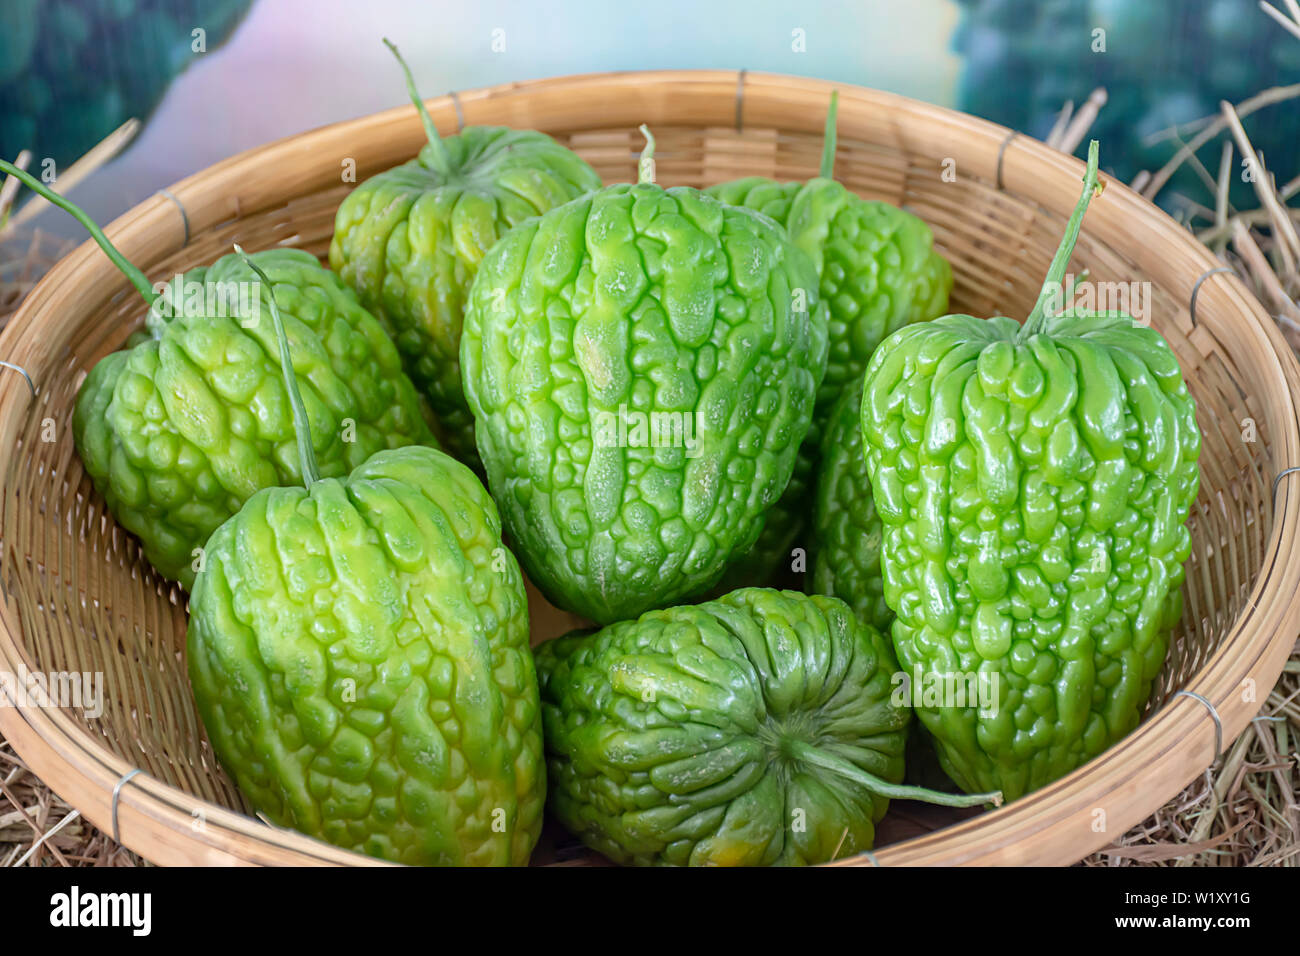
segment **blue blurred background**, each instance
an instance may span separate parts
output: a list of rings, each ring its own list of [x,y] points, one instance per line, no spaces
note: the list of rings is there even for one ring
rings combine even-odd
[[[1160,131],[1217,112],[1219,99],[1238,101],[1266,87],[1300,81],[1300,41],[1262,14],[1255,0],[876,0],[775,3],[752,0],[657,0],[653,3],[402,0],[4,0],[0,5],[0,154],[11,159],[25,147],[60,170],[132,115],[147,121],[127,151],[71,193],[100,221],[111,219],[159,188],[241,150],[293,133],[406,102],[400,73],[379,40],[386,34],[402,47],[424,95],[565,73],[644,68],[725,68],[785,72],[877,87],[974,112],[1042,138],[1065,100],[1081,103],[1096,86],[1106,86],[1110,99],[1094,129],[1104,143],[1104,165],[1125,180],[1170,158],[1178,143]],[[1290,102],[1258,112],[1246,121],[1247,131],[1282,179],[1296,174],[1300,109]],[[1179,189],[1204,202],[1204,186],[1185,168],[1161,201],[1176,202]],[[47,213],[39,225],[66,235],[78,236],[76,224]],[[1217,168],[1218,143],[1202,151],[1206,166]]]

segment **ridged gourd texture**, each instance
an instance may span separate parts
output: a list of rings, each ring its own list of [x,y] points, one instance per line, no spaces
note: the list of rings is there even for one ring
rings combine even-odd
[[[527,602],[518,565],[501,543],[499,517],[490,498],[469,469],[437,450],[415,446],[377,454],[346,478],[260,492],[214,534],[193,595],[188,640],[191,685],[214,749],[249,801],[274,822],[354,851],[408,864],[525,865],[540,832],[545,786],[536,677],[529,647]]]
[[[817,459],[810,453],[807,438],[796,458],[791,477],[779,499],[765,511],[763,528],[753,546],[742,555],[731,560],[723,576],[708,596],[719,596],[737,588],[759,586],[801,586],[808,561],[796,561],[795,550],[811,543],[800,539],[808,526],[809,505],[817,479]]]
[[[784,228],[788,224],[790,211],[795,197],[805,183],[795,181],[781,182],[765,177],[747,177],[706,187],[704,191],[709,195],[730,205],[748,208],[768,216]]]
[[[832,407],[822,440],[812,519],[811,590],[843,599],[864,622],[888,633],[894,616],[885,599],[881,560],[883,526],[875,508],[861,430],[862,380],[861,376]]]
[[[619,863],[645,865],[800,865],[847,857],[870,848],[889,801],[796,757],[788,746],[792,740],[811,745],[893,783],[901,781],[910,710],[891,703],[895,663],[886,638],[862,623],[837,599],[764,589],[741,589],[713,602],[656,611],[588,634],[574,634],[542,644],[536,651],[547,747],[550,807],[561,822],[589,845]]]
[[[1009,800],[1052,781],[1101,752],[1136,727],[1166,653],[1169,631],[1181,614],[1180,588],[1191,543],[1186,520],[1197,489],[1200,438],[1193,404],[1172,351],[1158,333],[1121,314],[1064,314],[1048,319],[1044,332],[1020,340],[1017,322],[957,315],[901,329],[881,346],[871,361],[864,386],[862,424],[876,506],[885,527],[883,563],[886,599],[897,615],[891,635],[903,668],[925,674],[998,675],[999,700],[992,713],[956,706],[917,708],[949,775],[966,790],[1002,789]]]
[[[808,536],[808,499],[820,467],[817,459],[825,423],[843,392],[860,378],[874,349],[889,334],[904,325],[944,315],[953,281],[950,266],[933,248],[933,234],[921,219],[886,202],[863,199],[834,180],[818,177],[806,182],[779,182],[763,177],[749,177],[709,187],[707,192],[725,202],[760,211],[787,228],[791,242],[809,255],[819,276],[819,293],[828,310],[828,369],[818,394],[813,424],[800,455],[793,480],[781,500],[769,511],[764,530],[755,546],[730,567],[724,583],[735,585],[763,584],[779,566],[790,563],[792,547],[801,543],[816,547],[816,534]]]
[[[147,320],[149,337],[96,363],[78,392],[73,421],[74,441],[86,470],[117,521],[140,539],[146,557],[161,574],[190,588],[194,580],[195,549],[202,548],[211,533],[260,488],[301,482],[294,429],[280,368],[278,343],[256,275],[234,254],[175,278]],[[435,442],[415,391],[387,334],[350,289],[305,251],[284,249],[255,253],[255,259],[271,279],[292,347],[294,368],[307,408],[322,475],[343,476],[380,449]]]
[[[468,127],[460,134],[442,139],[452,169],[440,173],[426,145],[418,158],[370,178],[353,190],[339,206],[329,256],[331,265],[389,329],[412,379],[430,400],[445,447],[470,464],[477,464],[472,420],[464,398],[459,355],[459,341],[468,290],[484,256],[506,232],[519,223],[601,186],[600,178],[585,161],[541,132],[500,127]]]
[[[624,619],[708,588],[720,578],[728,559],[754,545],[765,513],[785,488],[810,421],[825,362],[826,326],[811,265],[769,218],[715,201],[695,190],[642,184],[611,187],[558,208],[513,230],[487,255],[472,289],[462,342],[465,387],[491,489],[527,572],[552,602],[601,623]]]
[[[933,235],[923,220],[886,202],[863,199],[836,181],[819,177],[807,182],[777,182],[761,177],[750,177],[710,187],[705,191],[722,201],[762,212],[787,228],[790,240],[811,258],[819,277],[819,291],[829,310],[829,365],[817,401],[823,418],[845,388],[861,376],[874,349],[889,334],[904,325],[938,317],[946,311],[953,280],[949,264],[933,248]]]

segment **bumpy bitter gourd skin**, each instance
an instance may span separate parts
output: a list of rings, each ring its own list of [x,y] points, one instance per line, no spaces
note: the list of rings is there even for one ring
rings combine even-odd
[[[377,454],[343,479],[321,479],[310,487],[263,489],[214,533],[192,596],[188,642],[190,675],[198,707],[216,753],[251,803],[273,821],[348,849],[406,864],[525,864],[540,831],[545,785],[537,683],[528,640],[527,601],[518,565],[501,543],[499,517],[489,496],[468,468],[435,449],[413,446]]]
[[[752,548],[731,561],[716,590],[722,594],[741,587],[769,585],[783,565],[791,564],[791,550],[806,525],[808,497],[815,479],[816,461],[806,448],[802,447],[783,495],[766,511],[763,529]],[[796,182],[779,182],[763,177],[747,177],[705,188],[706,193],[730,205],[748,208],[768,216],[784,227],[795,195],[803,184]]]
[[[810,256],[820,278],[820,294],[827,304],[830,318],[828,370],[819,395],[819,408],[826,411],[863,372],[874,350],[887,335],[906,325],[938,317],[946,311],[953,281],[950,264],[933,250],[933,236],[928,226],[914,215],[885,202],[862,199],[834,180],[817,178],[806,183],[794,199],[787,224],[791,241]]]
[[[440,168],[432,146],[426,145],[416,159],[367,179],[339,205],[328,261],[390,330],[412,379],[430,400],[446,447],[463,460],[476,464],[473,423],[464,399],[459,358],[459,341],[467,292],[485,253],[514,225],[601,186],[600,178],[585,161],[541,132],[500,127],[468,127],[460,134],[442,139],[451,168]]]
[[[946,311],[953,280],[949,264],[933,250],[933,235],[921,219],[888,203],[862,199],[833,179],[819,176],[805,183],[775,181],[761,177],[750,177],[710,187],[706,191],[723,201],[764,212],[786,228],[792,242],[811,257],[819,277],[819,294],[828,307],[829,356],[827,373],[819,391],[814,421],[795,472],[811,476],[818,471],[817,454],[825,421],[844,390],[860,377],[873,350],[889,333],[904,325],[937,317]],[[726,579],[729,584],[763,584],[780,564],[790,562],[791,550],[808,526],[807,486],[792,483],[783,499],[769,511],[764,530],[754,548],[731,566]]]
[[[753,546],[742,555],[730,561],[724,574],[707,597],[715,597],[743,587],[801,587],[806,567],[806,551],[803,562],[796,561],[795,549],[803,543],[800,539],[808,524],[808,515],[817,477],[817,461],[806,437],[795,460],[791,477],[780,498],[764,512],[763,528]]]
[[[605,624],[699,592],[716,583],[730,557],[754,545],[765,511],[784,490],[809,423],[825,357],[825,315],[817,300],[813,269],[770,219],[682,187],[667,189],[645,182],[612,187],[568,203],[512,230],[485,258],[471,292],[462,342],[465,387],[491,489],[529,576],[553,603]],[[694,432],[692,445],[673,432],[675,426]],[[639,439],[634,415],[645,415]]]
[[[732,560],[715,591],[723,593],[742,587],[769,585],[773,583],[783,565],[791,564],[792,549],[807,526],[807,497],[814,483],[817,464],[812,449],[817,443],[815,422],[797,456],[791,479],[782,495],[765,513],[763,529],[752,547]],[[763,177],[748,177],[707,187],[704,192],[728,204],[752,209],[770,217],[783,227],[787,224],[792,201],[803,184],[796,182],[779,182]]]
[[[766,214],[780,225],[786,228],[794,199],[804,184],[796,181],[780,182],[764,177],[755,176],[725,182],[706,187],[706,193],[730,205],[748,208]]]
[[[537,647],[552,812],[574,833],[615,862],[643,865],[791,865],[816,863],[869,850],[889,801],[804,759],[809,749],[829,753],[892,783],[900,782],[910,711],[890,703],[895,663],[887,641],[836,599],[763,589],[742,589],[712,602],[657,611],[586,634],[568,635]]]
[[[91,370],[78,395],[73,421],[75,443],[86,470],[117,521],[140,539],[146,557],[161,574],[190,588],[194,580],[195,550],[258,489],[301,481],[291,414],[281,377],[276,336],[264,309],[244,316],[233,298],[215,316],[196,306],[195,289],[230,291],[239,282],[256,291],[256,276],[233,253],[172,281],[147,320],[148,338],[103,359]],[[280,249],[253,254],[272,281],[294,347],[294,369],[305,397],[323,475],[343,476],[378,450],[434,441],[415,389],[402,371],[399,355],[377,320],[360,305],[353,292],[305,251]]]
[[[917,707],[950,777],[966,790],[1000,788],[1009,800],[1042,786],[1097,755],[1135,727],[1165,656],[1169,631],[1181,614],[1182,565],[1191,550],[1186,520],[1198,486],[1199,435],[1194,406],[1173,353],[1159,333],[1122,314],[1047,313],[1047,290],[1058,288],[1097,176],[1094,140],[1085,189],[1034,311],[1023,329],[1013,319],[955,315],[901,329],[883,343],[870,361],[863,389],[862,425],[876,506],[885,528],[883,558],[886,600],[897,616],[891,636],[904,670],[943,675],[998,675],[998,704],[990,713],[968,706]]]
[[[844,600],[863,621],[887,633],[894,618],[885,599],[880,557],[883,527],[875,508],[861,431],[862,380],[861,376],[832,407],[822,439],[812,521],[812,535],[815,545],[811,568],[812,590]]]
[[[710,187],[705,191],[722,201],[763,212],[787,229],[791,242],[810,256],[819,276],[819,291],[829,310],[829,366],[818,397],[819,423],[846,387],[860,377],[874,349],[890,333],[904,325],[944,315],[953,281],[950,265],[933,248],[933,236],[927,225],[914,215],[885,202],[862,199],[833,179],[818,177],[804,183],[780,183],[761,177],[751,177]]]

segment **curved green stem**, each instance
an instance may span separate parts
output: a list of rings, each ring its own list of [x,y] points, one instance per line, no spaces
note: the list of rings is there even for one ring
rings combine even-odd
[[[832,179],[836,150],[838,91],[832,91],[830,102],[825,122],[823,148],[819,176],[826,179]]]
[[[67,212],[83,226],[112,262],[131,282],[151,306],[158,297],[146,275],[122,255],[112,244],[97,224],[79,207],[25,171],[0,158],[0,171],[16,177],[28,187],[54,205]]]
[[[239,245],[234,244],[235,251],[260,279],[266,291],[280,351],[280,364],[292,413],[301,469],[305,487],[310,490],[312,484],[321,479],[312,441],[310,426],[293,367],[287,335],[276,301],[272,282],[266,274]]]
[[[656,145],[655,140],[647,125],[643,124],[638,128],[646,140],[646,144],[641,153],[638,168],[638,183],[655,183],[654,166],[653,162]]]
[[[1058,296],[1066,270],[1080,231],[1082,220],[1090,200],[1102,190],[1098,185],[1099,142],[1093,139],[1090,144],[1082,194],[1068,223],[1061,243],[1052,261],[1038,298],[1033,309],[1021,329],[1017,340],[1023,341],[1043,331],[1047,322],[1046,305],[1054,296]]]
[[[409,97],[419,112],[429,145],[432,149],[434,171],[448,176],[452,171],[452,163],[448,152],[417,89],[410,69],[395,45],[388,38],[382,40],[398,61],[405,75]]]
[[[891,783],[864,770],[851,762],[801,741],[789,741],[788,745],[792,754],[801,761],[835,774],[860,786],[877,795],[891,799],[906,799],[953,807],[970,807],[991,803],[999,807],[1002,802],[1002,791],[978,794],[948,794],[926,788]]]

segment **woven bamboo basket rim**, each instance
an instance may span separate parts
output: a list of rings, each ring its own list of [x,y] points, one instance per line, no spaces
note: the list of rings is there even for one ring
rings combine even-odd
[[[1221,263],[1158,209],[1116,181],[1089,211],[1083,232],[1088,242],[1105,243],[1180,295],[1184,310],[1196,292],[1196,322],[1184,322],[1180,331],[1210,353],[1231,355],[1235,381],[1246,380],[1268,437],[1267,472],[1253,476],[1274,488],[1264,552],[1243,607],[1217,647],[1175,696],[1114,747],[1075,772],[1007,806],[835,865],[1071,863],[1114,839],[1163,804],[1213,761],[1219,746],[1242,732],[1259,707],[1242,689],[1251,680],[1266,694],[1279,675],[1300,626],[1300,560],[1296,548],[1300,514],[1300,473],[1287,479],[1283,469],[1300,464],[1300,368],[1272,320],[1237,277],[1214,271]],[[444,133],[468,124],[527,126],[558,134],[576,130],[633,131],[639,123],[709,130],[776,129],[818,137],[829,92],[840,89],[839,136],[938,162],[952,157],[961,177],[987,184],[1063,220],[1077,201],[1082,163],[993,123],[886,92],[790,76],[730,71],[643,71],[579,75],[496,86],[428,100],[431,115]],[[66,712],[55,709],[0,707],[0,730],[31,769],[83,815],[134,851],[159,864],[373,864],[378,862],[260,822],[139,772]],[[130,210],[105,230],[126,256],[152,276],[155,264],[185,248],[193,237],[340,184],[339,156],[356,156],[357,181],[412,157],[424,138],[412,109],[404,106],[281,140],[234,156],[182,181]],[[128,283],[89,241],[67,256],[37,287],[0,337],[0,358],[30,370],[38,386],[75,345],[87,366],[123,340],[85,342],[78,319],[131,295]],[[24,645],[20,604],[6,573],[0,573],[0,671],[38,670]],[[40,404],[19,375],[0,373],[0,447],[19,448],[22,432]],[[21,537],[34,518],[9,508],[0,517],[0,566],[30,560]],[[76,458],[70,441],[61,442],[59,472]]]

